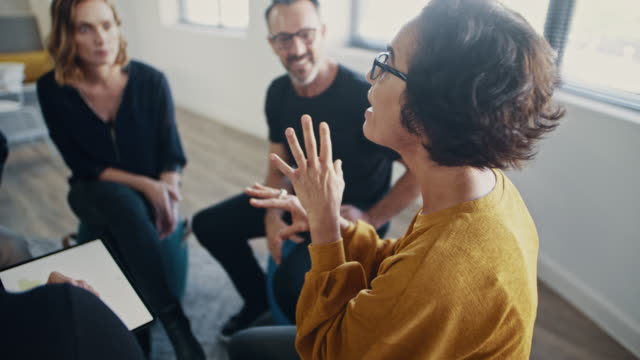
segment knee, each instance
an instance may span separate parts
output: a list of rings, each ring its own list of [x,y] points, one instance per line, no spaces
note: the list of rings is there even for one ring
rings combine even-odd
[[[227,351],[230,359],[233,360],[243,360],[254,359],[256,349],[253,348],[255,344],[255,337],[251,331],[244,330],[232,336],[229,343]]]
[[[233,237],[237,237],[240,232],[238,228],[233,226],[233,221],[246,215],[241,211],[232,207],[227,204],[231,201],[227,201],[212,206],[200,211],[193,216],[192,223],[192,230],[198,240],[202,245],[207,246],[217,242],[223,241],[228,242]]]
[[[262,327],[256,327],[241,331],[232,337],[228,348],[230,360],[242,360],[246,359],[259,360],[295,360],[299,359],[295,346],[296,330],[294,326],[266,326]]]
[[[266,327],[256,327],[244,330],[234,335],[231,339],[228,348],[229,356],[231,360],[243,360],[247,359],[258,360],[290,360],[299,359],[295,349],[295,327],[291,326],[270,326]]]
[[[192,216],[192,230],[198,240],[198,241],[202,242],[201,238],[202,239],[206,237],[209,231],[207,224],[208,223],[207,218],[205,211],[201,211]]]
[[[105,181],[96,181],[98,182],[82,183],[73,185],[68,197],[72,209],[80,216],[84,213],[91,213],[96,212],[101,213],[105,216],[116,215],[120,218],[129,218],[138,214],[147,214],[148,212],[146,201],[143,196],[131,188],[125,185],[117,183]]]
[[[107,183],[110,186],[105,186],[96,196],[96,205],[107,218],[130,223],[149,222],[153,219],[153,215],[151,209],[143,195],[139,193],[127,186],[119,184]]]

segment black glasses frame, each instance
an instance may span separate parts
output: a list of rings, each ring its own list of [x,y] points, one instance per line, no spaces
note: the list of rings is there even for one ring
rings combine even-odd
[[[387,62],[390,56],[389,52],[383,52],[374,57],[372,68],[370,72],[370,76],[371,80],[375,80],[381,76],[384,72],[388,72],[406,82],[407,80],[407,74],[404,73],[394,68],[387,64]],[[376,75],[376,68],[378,67],[382,70]]]
[[[285,50],[289,48],[293,45],[293,39],[298,36],[304,43],[308,45],[315,41],[317,29],[315,28],[303,28],[294,33],[289,33],[283,32],[276,34],[272,35],[269,37],[273,44],[275,44],[277,48]],[[302,34],[306,32],[310,32],[310,39],[306,39]]]

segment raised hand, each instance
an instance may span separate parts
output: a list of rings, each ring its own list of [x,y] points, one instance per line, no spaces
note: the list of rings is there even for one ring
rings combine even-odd
[[[311,117],[307,115],[303,115],[301,120],[306,151],[306,157],[303,152],[293,129],[289,127],[285,132],[291,151],[297,165],[296,169],[291,168],[288,164],[275,154],[271,154],[270,158],[273,163],[291,182],[302,206],[306,211],[313,244],[320,244],[340,240],[340,206],[345,185],[340,160],[333,161],[329,126],[325,123],[320,123],[320,153],[318,157],[315,137]]]

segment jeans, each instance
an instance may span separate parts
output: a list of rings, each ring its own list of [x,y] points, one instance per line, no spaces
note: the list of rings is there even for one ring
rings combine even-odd
[[[266,285],[265,275],[252,252],[247,240],[252,238],[265,236],[265,226],[264,222],[265,210],[251,206],[249,202],[250,197],[244,193],[231,197],[199,212],[193,217],[193,231],[199,241],[222,266],[230,277],[235,287],[245,302],[246,307],[258,307],[267,305]],[[301,236],[307,238],[305,242],[297,245],[282,261],[275,273],[273,286],[276,299],[283,312],[291,322],[295,324],[295,307],[304,282],[305,273],[310,269],[310,258],[307,247],[311,241],[307,232]],[[377,230],[381,237],[386,233],[389,223]],[[284,221],[289,222],[289,214],[285,214]]]
[[[154,222],[151,208],[145,198],[139,193],[127,186],[113,182],[101,181],[93,182],[77,182],[71,185],[71,189],[68,197],[69,204],[76,215],[82,222],[101,230],[101,237],[115,252],[116,257],[130,275],[135,286],[141,293],[153,311],[158,314],[164,309],[174,306],[178,301],[170,292],[166,281],[159,248],[160,238]]]

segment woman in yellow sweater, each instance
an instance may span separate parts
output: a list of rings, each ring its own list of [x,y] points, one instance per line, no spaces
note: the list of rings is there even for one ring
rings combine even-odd
[[[288,235],[309,229],[313,243],[309,246],[312,262],[297,307],[296,349],[302,359],[529,359],[537,303],[536,270],[538,239],[535,225],[519,193],[501,170],[517,166],[532,158],[534,142],[556,126],[564,111],[550,103],[556,81],[553,51],[522,17],[492,0],[433,0],[395,36],[386,52],[377,56],[368,77],[372,85],[363,130],[369,140],[397,151],[421,184],[423,206],[402,238],[395,240],[379,240],[373,227],[363,222],[353,224],[340,217],[339,211],[344,184],[340,160],[333,161],[328,125],[320,124],[319,156],[312,121],[307,115],[302,118],[304,142],[301,146],[292,129],[285,131],[298,167],[293,169],[273,154],[271,159],[291,181],[298,197],[257,184],[248,190],[254,206],[282,208],[292,212],[293,224],[284,232]],[[231,343],[232,356],[240,344],[245,351],[257,351],[248,334],[240,334]]]

